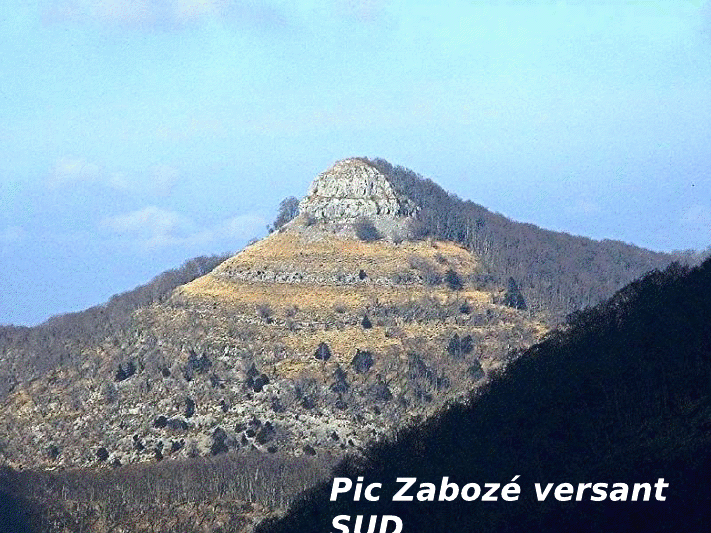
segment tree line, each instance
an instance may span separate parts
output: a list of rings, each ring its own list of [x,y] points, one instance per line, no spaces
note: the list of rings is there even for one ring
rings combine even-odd
[[[591,239],[543,229],[531,224],[515,222],[468,200],[463,200],[447,192],[434,182],[405,167],[393,165],[384,159],[363,159],[387,176],[394,189],[401,195],[411,198],[419,207],[412,233],[416,237],[430,237],[457,242],[481,257],[501,285],[505,286],[512,277],[520,288],[529,307],[534,311],[545,311],[554,319],[561,320],[571,312],[599,303],[626,284],[652,270],[665,267],[679,257],[647,250],[617,241],[608,240],[596,241]],[[693,254],[686,254],[686,258],[692,261],[698,258]]]
[[[91,524],[102,523],[109,526],[130,523],[130,517],[147,513],[156,508],[170,509],[185,504],[196,506],[218,502],[250,502],[271,509],[284,509],[299,494],[325,477],[335,462],[330,457],[292,456],[277,454],[265,454],[255,449],[215,456],[125,466],[113,469],[101,468],[86,468],[52,471],[17,471],[0,467],[0,533],[4,523],[22,524],[25,532],[59,533],[65,531],[95,531]]]

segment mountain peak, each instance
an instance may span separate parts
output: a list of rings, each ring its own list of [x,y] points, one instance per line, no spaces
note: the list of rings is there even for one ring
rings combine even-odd
[[[362,217],[391,218],[403,218],[414,214],[416,207],[412,200],[396,192],[388,177],[365,158],[348,158],[337,162],[331,167],[317,176],[311,185],[308,194],[300,203],[300,212],[320,221],[336,221],[356,219]]]

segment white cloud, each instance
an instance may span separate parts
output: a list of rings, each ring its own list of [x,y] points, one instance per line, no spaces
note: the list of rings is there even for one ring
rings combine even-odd
[[[360,22],[372,23],[382,21],[386,14],[386,9],[391,2],[388,0],[336,0],[335,7],[340,15],[346,18]]]
[[[223,120],[206,117],[193,116],[188,119],[175,124],[162,124],[156,129],[156,134],[161,140],[182,141],[196,137],[204,137],[208,136],[213,138],[218,136],[223,137],[227,134],[227,128]]]
[[[123,172],[114,172],[108,176],[106,183],[111,187],[115,189],[122,190],[126,191],[131,189],[132,185],[131,178]]]
[[[120,233],[133,232],[147,228],[156,233],[162,233],[171,232],[179,225],[180,217],[176,213],[153,206],[148,207],[135,211],[105,219],[105,225]]]
[[[102,172],[101,168],[97,165],[80,158],[72,157],[63,157],[57,161],[51,171],[47,181],[51,187],[57,187],[85,182],[94,182],[98,180]]]
[[[147,0],[96,0],[88,2],[82,2],[93,16],[103,19],[115,21],[119,23],[132,25],[140,22],[151,16],[153,8],[155,4]]]
[[[254,214],[248,214],[231,218],[222,223],[214,232],[214,239],[233,239],[238,240],[249,239],[253,237],[258,233],[265,228],[266,222],[265,218],[260,215]]]
[[[705,4],[700,8],[699,12],[701,20],[701,28],[702,32],[707,38],[711,38],[711,1],[707,0]]]
[[[157,0],[48,0],[43,3],[42,20],[49,24],[64,24],[70,22],[82,22],[93,20],[119,25],[134,26],[146,23],[157,17],[161,11],[165,11],[164,3]]]
[[[168,165],[159,165],[151,168],[151,181],[155,193],[161,195],[168,195],[176,184],[179,178],[179,174],[177,169]]]
[[[180,20],[189,21],[197,20],[207,16],[214,16],[222,14],[226,7],[227,2],[223,0],[177,0],[173,9],[175,14]]]
[[[576,201],[568,204],[563,207],[564,211],[569,215],[577,216],[581,215],[586,216],[597,214],[600,212],[600,205],[593,201],[586,199],[579,199]]]
[[[102,221],[101,225],[118,234],[138,239],[148,248],[156,248],[179,243],[185,239],[185,235],[193,225],[190,220],[173,211],[166,210],[155,206],[148,206],[142,209],[106,218]]]
[[[207,228],[200,228],[190,219],[176,212],[160,208],[156,206],[148,206],[142,209],[106,218],[100,223],[102,227],[114,233],[136,241],[145,248],[150,249],[174,246],[203,246],[222,241],[226,244],[235,241],[242,241],[257,235],[266,225],[265,218],[257,214],[248,214],[234,217]]]
[[[145,171],[132,175],[120,171],[108,172],[99,165],[75,156],[66,156],[57,160],[50,172],[46,181],[50,188],[66,187],[89,183],[93,183],[128,193],[137,194],[147,194],[163,196],[168,196],[179,179],[179,171],[174,167],[164,164],[154,166]]]

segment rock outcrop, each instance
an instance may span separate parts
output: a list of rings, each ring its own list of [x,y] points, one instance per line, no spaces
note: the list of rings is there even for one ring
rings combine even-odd
[[[417,206],[408,198],[397,193],[386,175],[381,172],[364,159],[350,158],[338,162],[330,168],[317,176],[310,188],[308,194],[300,203],[300,213],[308,215],[317,221],[329,221],[333,222],[353,220],[363,217],[379,217],[396,218],[412,216]]]

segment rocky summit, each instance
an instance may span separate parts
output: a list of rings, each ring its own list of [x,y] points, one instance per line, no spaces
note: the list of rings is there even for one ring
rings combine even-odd
[[[404,195],[396,192],[386,176],[365,159],[357,158],[350,158],[338,162],[315,178],[307,195],[300,203],[300,212],[319,221],[332,221],[351,220],[363,217],[382,217],[395,218],[412,216],[416,210],[416,205]]]
[[[507,354],[539,339],[548,329],[523,310],[506,304],[505,289],[494,284],[479,258],[455,243],[432,240],[393,239],[332,230],[362,223],[364,219],[405,221],[417,210],[414,202],[396,192],[387,177],[363,159],[346,159],[317,176],[300,206],[300,215],[271,235],[249,246],[206,275],[176,289],[167,300],[137,310],[124,330],[83,346],[72,364],[58,366],[34,381],[18,385],[2,402],[0,458],[14,467],[112,465],[243,452],[273,454],[335,456],[358,451],[369,442],[461,396],[507,362]]]

